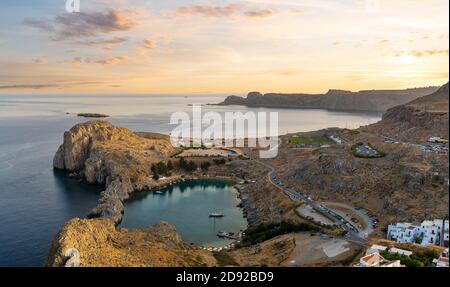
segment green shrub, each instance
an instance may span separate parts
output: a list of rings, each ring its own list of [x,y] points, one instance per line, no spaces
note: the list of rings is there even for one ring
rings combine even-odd
[[[286,234],[294,232],[309,231],[319,231],[319,228],[313,225],[306,223],[302,223],[298,224],[291,221],[283,221],[278,223],[262,223],[258,225],[251,227],[246,230],[243,238],[240,245],[241,247],[254,245],[265,241],[280,235]]]

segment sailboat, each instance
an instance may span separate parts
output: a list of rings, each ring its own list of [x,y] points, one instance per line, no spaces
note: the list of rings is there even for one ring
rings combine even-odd
[[[220,218],[220,217],[224,217],[224,214],[221,212],[213,212],[209,214],[209,217]]]

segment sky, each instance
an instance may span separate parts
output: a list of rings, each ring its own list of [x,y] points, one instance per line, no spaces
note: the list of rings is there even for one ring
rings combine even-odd
[[[181,0],[80,0],[80,12],[66,11],[66,0],[1,0],[0,5],[0,94],[66,93],[111,94],[229,93],[242,94],[252,91],[294,93],[322,93],[330,89],[360,90],[369,89],[396,89],[446,84],[449,76],[449,0],[255,0],[229,1],[203,0],[199,1]]]

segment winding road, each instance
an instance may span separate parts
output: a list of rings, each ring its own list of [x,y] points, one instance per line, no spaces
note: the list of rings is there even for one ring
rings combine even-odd
[[[289,196],[292,200],[305,202],[307,204],[317,212],[325,216],[331,220],[337,225],[341,227],[348,232],[345,237],[348,241],[361,245],[365,246],[368,242],[365,238],[366,231],[360,231],[350,222],[327,207],[321,204],[316,203],[312,198],[307,196],[292,189],[284,187],[280,180],[276,176],[276,171],[274,167],[267,163],[260,160],[250,159],[266,167],[269,171],[267,175],[270,183],[274,186],[281,190]],[[356,209],[352,207],[352,210],[357,211]],[[365,218],[365,216],[361,213],[362,217]]]

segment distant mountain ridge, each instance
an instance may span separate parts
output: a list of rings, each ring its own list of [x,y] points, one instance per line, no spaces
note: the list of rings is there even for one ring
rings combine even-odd
[[[250,107],[290,108],[341,110],[364,111],[385,112],[390,108],[410,102],[420,97],[432,94],[437,91],[440,87],[425,87],[423,88],[416,88],[400,90],[364,90],[356,92],[341,90],[330,90],[325,94],[288,94],[274,93],[262,94],[258,92],[250,92],[246,98],[235,96],[228,96],[220,105],[242,105]]]

